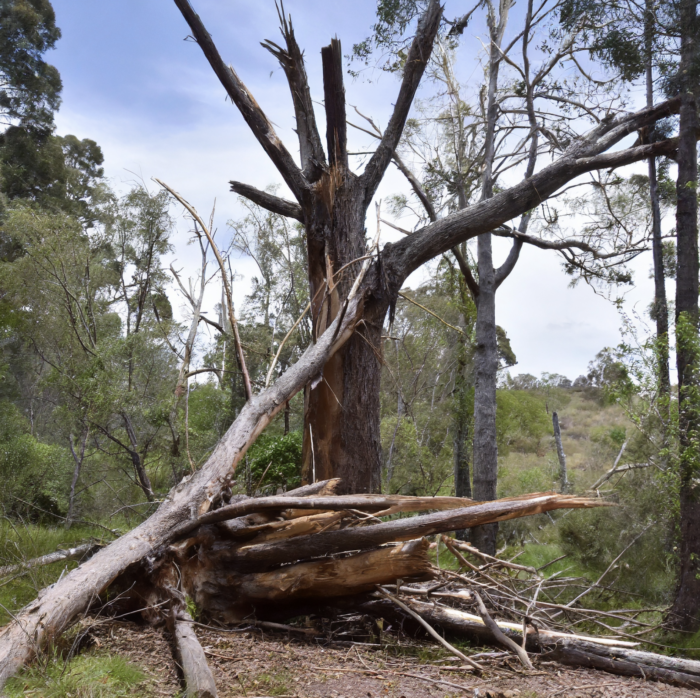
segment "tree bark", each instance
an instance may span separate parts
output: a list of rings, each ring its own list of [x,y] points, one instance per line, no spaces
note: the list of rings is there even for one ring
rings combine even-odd
[[[184,608],[171,610],[168,620],[169,629],[173,637],[175,648],[175,654],[184,677],[186,688],[184,695],[187,698],[217,698],[217,691],[214,679],[207,662],[205,653],[195,633],[191,616]]]
[[[695,69],[698,51],[697,25],[698,24],[696,0],[684,0],[680,3],[681,59],[679,69],[682,87],[679,132],[676,225],[678,263],[676,283],[676,334],[679,395],[680,484],[680,527],[678,588],[669,620],[676,628],[695,632],[700,626],[700,455],[698,451],[700,436],[700,375],[700,359],[698,347],[698,251],[697,130],[698,124]]]
[[[455,496],[460,497],[472,498],[472,492],[470,474],[469,451],[468,446],[470,418],[468,406],[467,351],[466,343],[467,339],[465,334],[460,334],[457,339],[458,345],[457,349],[458,353],[454,395],[455,406],[454,411],[454,428],[455,432],[453,442]],[[467,540],[468,530],[459,530],[456,534],[460,540]],[[461,278],[459,283],[464,283]]]
[[[657,345],[657,367],[660,395],[666,399],[670,397],[670,379],[668,333],[669,327],[663,256],[660,203],[657,177],[656,158],[650,157],[648,161],[649,190],[652,219],[652,248],[654,271],[654,313],[656,325]],[[644,33],[646,66],[645,74],[646,86],[646,106],[652,108],[654,101],[653,66],[654,62],[655,28],[655,12],[653,0],[646,0]]]
[[[495,314],[496,274],[493,264],[491,233],[479,236],[477,243],[478,275],[478,294],[475,299],[477,309],[476,328],[476,344],[474,360],[475,378],[473,455],[474,497],[480,501],[494,500],[497,496],[497,476],[498,462],[496,428],[496,388],[498,365],[498,352]],[[490,40],[488,92],[481,201],[489,200],[493,195],[493,167],[496,150],[496,128],[498,117],[497,89],[501,58],[500,47],[508,18],[510,4],[509,0],[499,3],[499,15],[497,20],[493,4],[491,0],[487,2]],[[491,524],[485,527],[477,527],[472,532],[472,540],[478,549],[493,555],[496,551],[497,524]]]
[[[475,379],[473,455],[473,497],[479,501],[491,501],[497,498],[497,475],[498,463],[496,421],[496,381],[498,366],[498,353],[495,314],[495,273],[493,265],[491,235],[487,234],[478,237],[479,294],[477,298],[476,343],[474,359]],[[495,523],[472,530],[472,541],[477,548],[488,554],[494,555],[496,551],[496,538],[498,527]]]

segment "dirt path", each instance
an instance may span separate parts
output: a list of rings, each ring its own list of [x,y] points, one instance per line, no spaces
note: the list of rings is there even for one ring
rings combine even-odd
[[[356,644],[337,648],[321,647],[314,640],[279,632],[224,633],[197,627],[197,633],[206,652],[218,686],[220,698],[410,698],[450,698],[458,696],[504,698],[642,698],[661,695],[676,698],[700,696],[700,692],[636,679],[629,679],[591,670],[574,670],[555,663],[535,661],[536,672],[524,673],[515,662],[501,658],[481,658],[488,671],[480,678],[450,666],[454,662],[432,645],[411,642],[407,645],[388,644],[382,647]],[[152,677],[146,693],[154,696],[175,696],[181,687],[166,635],[154,629],[129,623],[116,622],[99,626],[92,633],[97,648],[119,654],[144,667]]]

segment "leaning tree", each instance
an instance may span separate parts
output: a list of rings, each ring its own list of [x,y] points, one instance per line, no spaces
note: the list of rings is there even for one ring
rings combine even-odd
[[[86,612],[106,588],[127,571],[147,579],[170,545],[206,524],[245,514],[247,503],[229,504],[231,482],[237,464],[255,439],[296,393],[306,389],[306,418],[312,434],[317,480],[332,475],[342,477],[345,489],[362,492],[374,489],[379,470],[378,435],[381,327],[409,273],[466,240],[495,229],[539,205],[569,181],[591,170],[619,167],[657,155],[675,155],[678,145],[673,138],[611,151],[625,137],[679,111],[680,99],[671,99],[653,107],[604,119],[587,134],[573,140],[556,160],[519,183],[469,207],[427,225],[397,243],[385,245],[381,251],[365,243],[364,215],[392,158],[431,51],[443,11],[437,0],[432,0],[419,23],[407,57],[394,112],[377,149],[360,176],[348,167],[340,45],[336,41],[322,51],[328,150],[325,154],[316,124],[302,56],[289,21],[281,21],[285,47],[268,44],[280,60],[290,84],[299,133],[301,164],[297,163],[275,133],[274,128],[233,69],[225,64],[202,22],[187,0],[175,0],[194,36],[229,95],[297,199],[288,201],[237,182],[232,189],[267,209],[301,221],[307,230],[314,341],[305,354],[267,389],[251,397],[204,465],[174,488],[151,517],[39,594],[38,598],[15,615],[0,635],[0,684]],[[512,503],[483,505],[489,516],[461,517],[458,528],[512,517]],[[307,499],[268,503],[272,509],[309,508]],[[285,560],[299,559],[301,542],[283,541]],[[326,531],[324,555],[333,551],[333,531]],[[353,500],[336,504],[347,509],[363,506]],[[516,515],[531,513],[529,502],[524,502]],[[332,509],[326,498],[318,501],[316,508]],[[367,537],[375,545],[377,533]],[[424,535],[428,528],[409,535]]]

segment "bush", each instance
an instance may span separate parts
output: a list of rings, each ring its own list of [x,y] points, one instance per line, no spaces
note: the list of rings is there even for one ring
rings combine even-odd
[[[65,448],[41,443],[27,431],[26,423],[16,407],[8,403],[1,403],[0,408],[0,421],[4,425],[0,431],[0,500],[6,512],[20,515],[33,521],[45,519],[55,522],[51,514],[64,515],[67,509],[67,496],[72,470],[72,459]]]
[[[253,488],[262,488],[275,490],[280,486],[286,490],[298,487],[301,483],[302,451],[303,436],[301,431],[293,431],[284,436],[261,435],[251,448],[248,454],[248,464],[250,475],[250,483]]]

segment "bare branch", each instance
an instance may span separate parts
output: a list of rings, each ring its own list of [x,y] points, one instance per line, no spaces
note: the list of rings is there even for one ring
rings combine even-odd
[[[411,105],[431,54],[442,16],[442,8],[438,0],[430,0],[429,6],[419,22],[417,32],[407,56],[402,83],[393,113],[380,144],[367,165],[361,177],[361,182],[365,190],[365,205],[369,204],[398,146]]]
[[[317,180],[326,164],[325,156],[317,126],[302,52],[296,41],[291,19],[285,15],[283,2],[277,7],[280,20],[280,30],[286,44],[286,50],[271,41],[262,42],[262,46],[268,50],[277,58],[287,77],[294,105],[300,149],[301,162],[304,176],[312,182]]]
[[[166,184],[156,178],[155,181],[165,189],[177,200],[183,205],[192,217],[200,226],[205,234],[219,265],[228,305],[229,320],[231,325],[232,330],[243,377],[246,397],[249,402],[253,397],[250,379],[245,362],[245,358],[238,331],[238,325],[233,310],[232,294],[225,268],[224,262],[221,256],[217,246],[210,231],[194,208],[185,199]]]
[[[277,135],[271,123],[231,66],[226,65],[220,55],[209,33],[188,0],[174,0],[176,5],[189,25],[193,35],[230,98],[236,106],[260,144],[270,158],[297,199],[302,201],[308,189],[308,183],[291,155]]]
[[[522,239],[516,236],[508,256],[504,262],[499,268],[495,270],[495,279],[494,283],[496,288],[498,288],[513,270],[519,258],[523,243]]]
[[[292,218],[304,223],[302,207],[295,202],[289,201],[258,189],[250,185],[235,181],[229,181],[231,191],[251,201],[255,204],[273,213]]]

